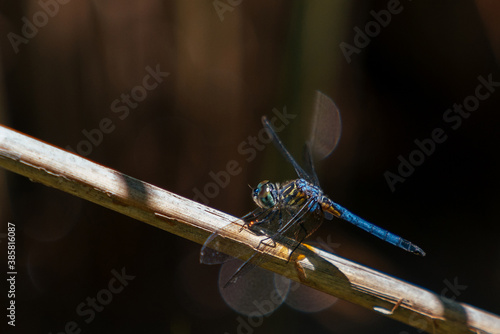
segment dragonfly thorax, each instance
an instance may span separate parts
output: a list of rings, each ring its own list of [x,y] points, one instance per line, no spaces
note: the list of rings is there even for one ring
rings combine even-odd
[[[328,199],[323,194],[320,188],[302,179],[297,179],[280,184],[281,183],[273,183],[267,180],[261,182],[253,191],[252,196],[255,203],[260,207],[264,209],[268,209],[277,206],[301,206],[310,199],[314,199],[316,202],[320,203]]]

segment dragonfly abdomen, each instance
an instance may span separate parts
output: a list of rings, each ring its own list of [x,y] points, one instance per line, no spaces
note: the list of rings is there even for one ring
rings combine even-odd
[[[312,198],[318,201],[323,196],[322,191],[318,187],[313,185],[302,179],[298,179],[291,181],[287,182],[282,185],[280,193],[282,201],[285,205],[292,206],[301,206],[303,205]]]
[[[328,200],[321,206],[330,207],[332,208],[327,211],[331,212],[331,210],[338,212],[340,214],[339,218],[349,222],[364,230],[377,237],[387,242],[403,249],[409,252],[414,253],[418,255],[425,256],[425,252],[420,248],[409,241],[382,228],[366,221],[363,219],[355,215],[348,210],[330,200],[331,199],[325,198]]]

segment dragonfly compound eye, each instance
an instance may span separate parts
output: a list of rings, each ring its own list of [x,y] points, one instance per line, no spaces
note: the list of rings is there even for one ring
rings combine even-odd
[[[274,184],[266,180],[258,184],[258,185],[253,191],[253,199],[258,206],[264,208],[269,208],[273,207],[276,203],[276,189]]]

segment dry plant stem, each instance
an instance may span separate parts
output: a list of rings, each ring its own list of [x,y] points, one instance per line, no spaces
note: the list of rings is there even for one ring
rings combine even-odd
[[[262,238],[254,235],[245,229],[241,230],[236,218],[138,180],[0,125],[0,166],[27,177],[33,181],[61,190],[111,209],[187,239],[202,244],[211,233],[224,227],[221,250],[230,255],[257,248]],[[500,317],[465,304],[449,300],[429,291],[326,252],[306,245],[300,246],[293,255],[292,261],[287,262],[290,249],[282,244],[261,250],[267,259],[258,265],[329,294],[376,311],[387,316],[431,333],[500,333]]]

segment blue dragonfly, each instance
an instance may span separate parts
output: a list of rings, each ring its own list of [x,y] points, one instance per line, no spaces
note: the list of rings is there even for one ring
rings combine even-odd
[[[280,243],[288,238],[293,239],[298,242],[292,252],[326,220],[333,220],[334,217],[342,219],[393,245],[420,256],[425,256],[425,252],[421,248],[409,241],[369,222],[357,216],[333,201],[324,194],[320,186],[312,161],[312,152],[323,157],[327,156],[334,150],[340,138],[341,128],[340,113],[332,99],[317,91],[313,123],[310,140],[305,144],[304,155],[305,170],[298,164],[283,144],[265,116],[261,119],[263,124],[274,144],[284,157],[294,168],[299,178],[282,183],[276,183],[265,180],[259,183],[256,188],[252,190],[252,198],[258,207],[243,217],[244,227],[256,234],[265,236],[263,243],[271,246],[276,243]],[[219,235],[216,231],[206,241],[201,249],[200,262],[206,264],[218,264],[228,261],[231,257],[216,251]],[[237,268],[224,285],[224,287],[236,282],[238,278],[245,274],[263,259],[261,252],[255,251],[250,257]]]

